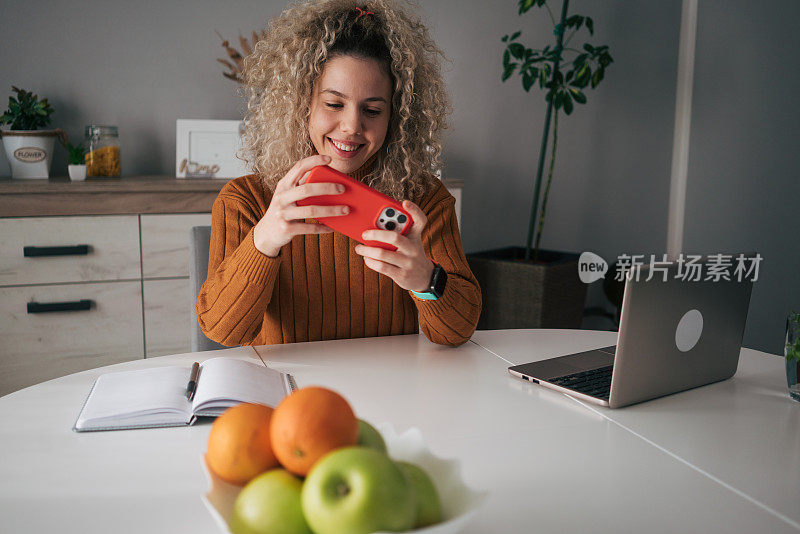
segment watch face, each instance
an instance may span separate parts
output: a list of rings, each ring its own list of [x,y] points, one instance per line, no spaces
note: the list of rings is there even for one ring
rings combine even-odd
[[[430,291],[437,297],[441,297],[443,294],[446,286],[447,274],[441,266],[437,265],[434,270],[432,283]]]

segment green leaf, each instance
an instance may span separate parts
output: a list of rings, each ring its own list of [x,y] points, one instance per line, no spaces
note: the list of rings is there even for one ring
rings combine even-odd
[[[518,43],[512,43],[507,46],[513,56],[518,59],[523,59],[525,54],[526,50],[524,46]]]
[[[591,54],[594,50],[594,47],[588,43],[586,43],[583,45],[583,49]]]
[[[513,73],[518,64],[516,63],[509,63],[505,68],[503,73],[502,76],[502,81],[505,82]]]
[[[586,104],[587,99],[584,93],[577,89],[573,88],[569,88],[569,91],[573,99],[577,102],[581,104]]]
[[[502,43],[503,42],[506,42],[510,36],[506,35],[501,38]]]
[[[531,9],[536,1],[537,0],[520,0],[519,3],[519,13],[520,15],[526,12]]]
[[[584,21],[584,17],[579,15],[574,15],[565,20],[565,24],[567,28],[575,28],[576,32],[580,28]]]
[[[532,75],[530,71],[525,71],[522,76],[522,85],[526,92],[529,92],[535,81],[535,79]]]
[[[517,38],[521,35],[521,31],[518,31],[514,33],[510,38],[511,41],[515,40]]]
[[[548,63],[544,63],[542,66],[540,76],[540,88],[547,84],[550,77],[552,70],[552,66]]]
[[[591,70],[588,64],[583,64],[583,66],[579,69],[575,78],[573,82],[571,83],[574,87],[583,88],[587,85],[590,80],[591,74]]]
[[[503,66],[506,67],[510,62],[510,53],[508,49],[506,49],[503,54]]]
[[[562,92],[563,96],[563,104],[564,110],[567,115],[570,115],[573,110],[573,105],[572,100],[567,92]]]
[[[593,21],[590,17],[586,17],[586,26],[590,33],[590,35],[593,35],[593,25],[594,27]]]
[[[594,74],[592,77],[591,84],[592,89],[596,88],[599,83],[603,80],[604,74],[604,70],[603,68],[599,68]]]

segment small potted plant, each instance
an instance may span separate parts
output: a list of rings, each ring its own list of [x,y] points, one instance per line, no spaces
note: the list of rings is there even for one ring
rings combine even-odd
[[[76,146],[74,146],[67,141],[66,146],[69,153],[68,158],[68,171],[70,179],[74,181],[85,181],[87,168],[85,162],[85,149],[81,143]]]
[[[0,130],[7,157],[10,163],[13,179],[48,178],[56,137],[65,142],[64,132],[60,129],[48,130],[41,129],[50,124],[50,115],[54,112],[47,99],[39,100],[37,95],[19,88],[12,86],[13,91],[18,95],[15,99],[12,95],[9,99],[9,107],[0,118],[0,124],[9,125],[8,129]]]

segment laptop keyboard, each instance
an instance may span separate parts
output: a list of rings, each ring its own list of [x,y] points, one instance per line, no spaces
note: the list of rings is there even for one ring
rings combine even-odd
[[[586,371],[563,376],[551,379],[547,382],[594,397],[605,400],[609,399],[611,383],[613,365],[608,366]]]

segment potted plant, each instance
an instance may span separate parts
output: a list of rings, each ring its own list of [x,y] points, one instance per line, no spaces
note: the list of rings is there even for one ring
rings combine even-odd
[[[68,156],[68,171],[70,179],[74,181],[83,181],[86,177],[85,149],[81,143],[75,146],[68,142],[66,144],[69,155]]]
[[[484,305],[478,329],[524,328],[579,328],[582,320],[587,287],[578,277],[578,254],[539,249],[556,156],[559,110],[570,116],[576,104],[586,104],[585,90],[590,86],[593,90],[603,80],[606,67],[613,61],[606,46],[594,46],[586,42],[580,49],[570,46],[571,41],[583,27],[593,36],[594,23],[591,18],[578,15],[567,16],[568,0],[563,1],[560,19],[558,23],[545,0],[519,0],[519,15],[524,14],[534,7],[544,8],[554,26],[555,44],[539,49],[529,48],[518,41],[521,31],[502,37],[504,44],[502,81],[506,81],[516,72],[521,78],[522,85],[527,93],[535,87],[543,90],[547,106],[536,174],[526,246],[493,250],[466,255],[472,270],[481,285]],[[552,119],[553,136],[546,184],[539,214],[541,183]],[[537,239],[532,247],[534,232]]]
[[[50,115],[54,112],[47,99],[39,100],[37,95],[12,86],[12,90],[17,93],[17,97],[9,96],[9,107],[0,118],[0,124],[9,125],[9,129],[0,131],[7,157],[11,165],[13,179],[48,178],[55,141],[58,136],[64,143],[64,133],[61,129],[43,130],[50,122]]]

